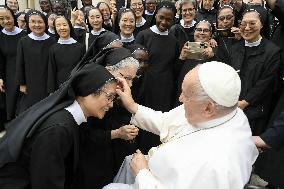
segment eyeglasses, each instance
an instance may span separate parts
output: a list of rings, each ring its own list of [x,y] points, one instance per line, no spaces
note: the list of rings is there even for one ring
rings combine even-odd
[[[202,29],[204,28],[195,28],[195,31],[199,32],[208,33],[211,31],[210,29],[206,28]]]
[[[235,16],[233,15],[225,15],[227,16],[222,16],[218,17],[218,20],[223,21],[226,19],[226,20],[230,20]]]
[[[103,90],[100,91],[103,92],[106,96],[108,101],[111,102],[115,101],[115,100],[117,97],[118,96],[107,92]]]
[[[138,8],[143,7],[143,4],[141,3],[135,3],[131,4],[131,7],[134,8]]]
[[[126,76],[121,73],[118,73],[126,80],[132,82],[133,80],[133,78],[129,76]]]
[[[240,28],[244,29],[247,25],[251,28],[253,28],[257,25],[257,21],[252,21],[248,22],[242,21],[240,24]]]
[[[192,12],[196,10],[193,8],[189,8],[187,9],[182,9],[183,14],[184,13],[188,12]]]

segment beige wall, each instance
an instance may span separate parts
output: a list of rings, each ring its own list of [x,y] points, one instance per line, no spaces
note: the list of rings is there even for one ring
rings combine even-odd
[[[36,8],[34,9],[40,10],[40,9],[39,5],[38,0],[18,0],[19,4],[20,11],[21,11],[27,8],[27,7],[32,8]],[[97,3],[101,1],[105,1],[108,2],[108,0],[92,0],[94,6],[96,6]],[[81,0],[78,0],[78,7],[81,8],[82,6]],[[0,0],[0,4],[4,4],[5,2],[5,0]]]

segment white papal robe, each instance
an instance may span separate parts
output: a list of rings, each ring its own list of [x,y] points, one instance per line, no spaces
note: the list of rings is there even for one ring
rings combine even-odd
[[[251,138],[251,130],[247,119],[242,110],[238,108],[226,116],[206,122],[194,127],[188,123],[186,119],[183,105],[180,106],[166,113],[159,112],[143,106],[139,105],[137,113],[131,118],[131,123],[141,128],[159,135],[163,144],[156,148],[149,150],[149,170],[145,169],[141,170],[136,177],[134,185],[115,184],[111,184],[105,187],[107,189],[115,188],[124,189],[132,188],[139,189],[242,189],[249,180],[253,165],[258,155],[258,151]]]

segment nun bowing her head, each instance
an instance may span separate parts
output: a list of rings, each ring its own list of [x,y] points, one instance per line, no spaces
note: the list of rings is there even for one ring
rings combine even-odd
[[[117,77],[124,78],[130,87],[132,86],[132,82],[133,80],[136,76],[137,71],[139,67],[139,62],[135,58],[134,59],[132,54],[128,49],[122,48],[115,48],[111,50],[106,54],[104,61],[102,61],[102,65],[106,67],[106,68],[113,76],[117,78]]]
[[[89,117],[92,116],[97,118],[102,119],[107,111],[113,106],[113,102],[116,96],[116,92],[117,82],[113,75],[107,71],[104,67],[96,64],[87,64],[76,74],[71,84],[76,99],[84,113],[85,117]]]

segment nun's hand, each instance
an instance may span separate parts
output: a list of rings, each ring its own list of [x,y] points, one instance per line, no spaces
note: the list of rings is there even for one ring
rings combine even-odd
[[[139,172],[141,170],[145,169],[149,169],[148,164],[148,162],[145,157],[140,150],[136,150],[136,153],[134,153],[131,161],[130,164],[131,169],[134,176],[136,176]]]
[[[119,138],[123,139],[124,140],[133,140],[138,134],[139,129],[133,125],[125,125],[119,128]]]
[[[5,92],[4,86],[4,82],[1,78],[0,80],[0,92]]]
[[[20,92],[21,92],[25,94],[27,94],[27,86],[25,85],[20,85]]]
[[[138,108],[138,104],[136,103],[135,102],[132,97],[131,90],[126,81],[124,78],[119,77],[115,79],[117,79],[119,83],[119,87],[116,90],[116,91],[119,96],[121,101],[124,106],[130,113],[135,114],[137,112]]]
[[[232,33],[235,34],[235,39],[240,40],[242,38],[241,34],[240,29],[236,27],[232,27],[231,30]]]
[[[218,46],[218,44],[215,39],[210,39],[209,42],[210,47],[214,48]]]
[[[190,42],[186,42],[183,47],[181,51],[179,59],[182,60],[186,60],[188,56],[188,55],[191,51],[190,48],[191,50],[189,43]]]

